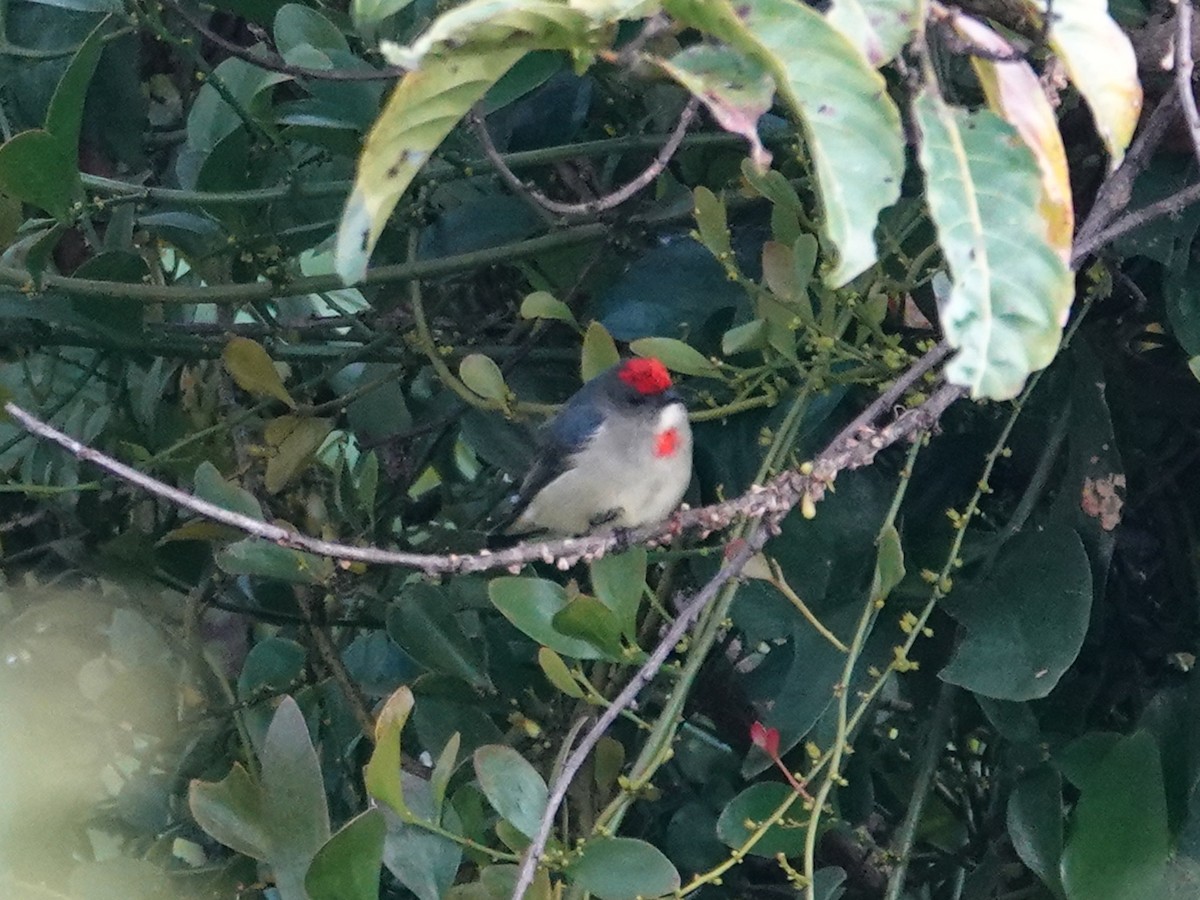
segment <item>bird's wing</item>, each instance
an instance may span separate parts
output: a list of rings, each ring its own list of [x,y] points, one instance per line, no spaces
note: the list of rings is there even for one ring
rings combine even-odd
[[[595,435],[603,421],[603,413],[596,405],[569,403],[556,417],[546,424],[539,437],[539,452],[519,491],[522,506],[550,482],[566,470],[573,456],[585,448]]]

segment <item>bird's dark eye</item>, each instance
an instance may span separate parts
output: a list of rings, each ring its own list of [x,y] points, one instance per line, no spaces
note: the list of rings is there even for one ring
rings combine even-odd
[[[645,405],[649,402],[649,398],[645,395],[635,391],[632,391],[627,396],[627,403],[631,406],[636,407],[640,407]]]

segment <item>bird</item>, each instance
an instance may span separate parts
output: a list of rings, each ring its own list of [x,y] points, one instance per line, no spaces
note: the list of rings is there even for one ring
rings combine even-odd
[[[663,521],[678,507],[691,481],[693,440],[686,407],[673,385],[667,369],[659,359],[646,357],[623,360],[586,382],[541,430],[538,454],[513,499],[502,534],[513,536],[576,537],[602,528],[627,529]]]

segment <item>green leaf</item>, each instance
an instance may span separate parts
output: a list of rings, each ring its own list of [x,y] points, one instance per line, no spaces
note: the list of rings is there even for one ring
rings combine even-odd
[[[722,810],[717,825],[717,834],[722,842],[733,849],[745,844],[750,835],[793,793],[789,785],[772,781],[753,784],[730,800]],[[780,852],[790,857],[803,851],[806,830],[796,827],[782,827],[777,823],[771,827],[749,852],[755,856],[773,857]],[[798,803],[793,809],[803,809]]]
[[[1015,851],[1028,868],[1058,897],[1063,897],[1060,867],[1063,850],[1063,807],[1061,775],[1047,766],[1026,773],[1015,785],[1009,797],[1007,812],[1007,827]]]
[[[107,16],[91,32],[79,47],[59,82],[49,105],[44,128],[22,132],[0,146],[0,192],[43,209],[59,220],[67,220],[72,204],[84,195],[78,169],[79,139],[85,96],[104,47],[103,38],[110,28]]]
[[[442,15],[415,41],[406,48],[385,41],[382,51],[392,64],[412,68],[424,65],[429,55],[496,51],[515,45],[530,49],[566,49],[581,41],[590,24],[584,13],[558,0],[469,0]]]
[[[939,677],[988,697],[1018,701],[1046,697],[1079,653],[1088,625],[1092,601],[1092,582],[1088,557],[1075,530],[1061,525],[1048,525],[1039,532],[1021,533],[1004,548],[998,562],[983,585],[951,594],[945,608],[964,626],[966,634]]]
[[[299,584],[323,584],[333,576],[335,570],[332,561],[328,558],[279,546],[271,541],[250,537],[224,547],[216,554],[216,563],[224,572],[234,575],[254,575]]]
[[[878,537],[878,553],[872,578],[871,597],[877,603],[882,602],[903,579],[905,574],[903,552],[899,533],[893,524],[887,523]]]
[[[673,338],[657,337],[647,337],[630,342],[630,350],[638,356],[658,358],[669,370],[687,375],[715,378],[720,378],[720,371],[714,363],[698,351],[682,341]]]
[[[328,813],[321,770],[304,717],[295,701],[286,696],[279,705],[267,734],[260,758],[264,805],[270,828],[271,842],[270,862],[282,900],[303,900],[305,875],[316,853],[330,837]]]
[[[206,460],[198,466],[193,479],[193,490],[197,497],[228,510],[262,521],[264,519],[261,507],[253,495],[232,482],[224,480],[213,464]]]
[[[584,334],[581,358],[581,378],[585,383],[619,362],[620,356],[612,337],[599,321],[593,320],[588,326]]]
[[[804,125],[807,150],[816,174],[828,237],[839,253],[837,263],[825,278],[833,287],[840,287],[872,265],[877,257],[873,234],[881,210],[893,204],[899,196],[904,166],[904,140],[898,111],[888,95],[885,82],[854,45],[813,8],[793,0],[665,0],[664,8],[681,21],[728,43],[757,60],[773,75],[779,93]]]
[[[520,310],[521,317],[528,319],[548,319],[566,322],[574,327],[579,328],[577,320],[567,304],[545,291],[535,291],[524,298]]]
[[[724,202],[706,187],[700,186],[693,191],[694,216],[696,220],[700,241],[724,267],[732,264],[733,253]]]
[[[476,775],[481,789],[495,811],[525,836],[531,838],[536,832],[547,804],[548,790],[544,780],[534,767],[512,748],[502,745],[487,745],[477,749],[473,756]]]
[[[572,675],[569,668],[561,656],[547,647],[540,647],[538,653],[538,660],[539,666],[551,684],[564,694],[573,698],[582,699],[586,696],[584,690]]]
[[[386,826],[383,811],[377,808],[367,810],[349,821],[322,846],[315,856],[305,878],[305,888],[310,900],[377,900]]]
[[[222,361],[228,373],[243,390],[260,397],[272,397],[281,401],[294,410],[297,405],[286,389],[274,364],[266,350],[256,341],[243,337],[232,337],[222,352]]]
[[[921,13],[921,6],[913,0],[833,0],[824,16],[842,35],[852,42],[873,67],[878,68],[891,61],[913,36]]]
[[[669,75],[702,100],[722,129],[744,136],[750,144],[752,162],[762,171],[770,166],[771,155],[762,144],[757,129],[758,119],[771,108],[775,87],[772,77],[758,62],[731,48],[697,44],[675,54],[670,60],[655,60]]]
[[[332,421],[327,419],[286,415],[268,422],[263,435],[274,451],[267,461],[264,483],[268,492],[276,494],[289,484],[293,478],[313,462],[316,453],[332,430]]]
[[[637,547],[621,553],[610,553],[591,562],[589,566],[591,584],[596,597],[616,615],[623,634],[632,641],[636,638],[637,614],[646,585],[647,555],[645,548]]]
[[[189,787],[189,807],[197,823],[213,838],[236,851],[260,860],[267,860],[270,849],[270,827],[264,807],[263,793],[240,763],[235,762],[225,779],[216,783],[193,780]]]
[[[511,623],[536,642],[565,656],[577,659],[599,659],[604,655],[589,642],[564,636],[554,628],[552,623],[555,615],[568,605],[566,591],[555,582],[540,579],[514,576],[503,576],[492,579],[488,587],[489,599]]]
[[[346,203],[338,231],[335,254],[336,270],[346,284],[356,283],[365,275],[368,259],[396,203],[425,162],[459,120],[512,65],[525,54],[527,47],[510,46],[476,54],[456,53],[444,58],[430,58],[420,69],[408,72],[396,87],[367,138],[359,162],[354,187]]]
[[[946,366],[950,382],[968,387],[975,398],[1010,399],[1020,392],[1029,374],[1048,365],[1056,353],[1074,289],[1073,275],[1049,242],[1046,223],[1039,214],[1041,191],[1040,171],[1032,154],[1010,126],[986,109],[972,113],[951,108],[927,91],[918,97],[913,106],[922,135],[919,158],[925,172],[928,202],[953,282],[948,296],[939,300],[942,325],[949,343],[959,351]]]
[[[453,840],[401,820],[389,811],[384,810],[388,826],[384,844],[384,863],[397,880],[422,900],[441,900],[449,889],[462,860],[461,848]],[[447,807],[440,823],[434,816],[429,783],[408,773],[403,773],[404,791],[417,818],[439,824],[452,833],[461,833],[461,823],[452,806]]]
[[[441,672],[461,678],[477,689],[489,691],[494,690],[478,648],[466,635],[450,610],[447,594],[433,585],[419,583],[409,586],[388,609],[386,616],[387,631],[394,641],[420,664],[431,671]]]
[[[510,393],[503,374],[497,364],[489,357],[482,354],[468,354],[461,362],[459,368],[459,377],[469,389],[483,398],[505,404]]]
[[[1068,900],[1140,900],[1157,896],[1171,849],[1159,751],[1152,737],[1143,730],[1121,739],[1083,781],[1062,860],[1062,880]]]
[[[351,0],[350,9],[351,20],[358,31],[368,38],[373,37],[379,23],[410,5],[414,0]]]
[[[401,779],[401,733],[415,704],[411,689],[405,685],[397,689],[388,699],[380,712],[375,725],[375,747],[370,759],[364,768],[364,783],[368,793],[377,800],[389,807],[403,818],[410,818],[412,814],[405,800]]]
[[[755,319],[742,325],[729,329],[722,337],[722,354],[728,357],[751,350],[761,350],[767,345],[768,329],[768,323],[762,319]]]
[[[597,742],[593,758],[593,780],[597,790],[602,794],[609,792],[616,784],[625,760],[625,748],[623,744],[611,737],[605,735]]]
[[[601,900],[634,900],[641,897],[653,897],[671,893],[681,887],[679,873],[663,853],[651,844],[638,839],[618,837],[602,837],[587,840],[582,847],[580,855],[567,869],[567,875],[580,890],[589,892]]]
[[[461,734],[455,731],[445,745],[442,752],[439,756],[430,779],[431,800],[433,805],[433,815],[435,819],[440,819],[443,802],[449,781],[457,766],[459,752],[461,744]]]
[[[280,54],[290,61],[289,54],[295,49],[306,45],[321,51],[338,51],[349,53],[350,49],[345,37],[333,23],[314,9],[295,3],[287,3],[277,11],[274,22],[274,32],[276,48]]]
[[[613,611],[593,597],[581,595],[571,599],[566,606],[553,616],[552,623],[555,630],[569,638],[578,638],[591,644],[607,658],[617,660],[622,657],[621,624]]]

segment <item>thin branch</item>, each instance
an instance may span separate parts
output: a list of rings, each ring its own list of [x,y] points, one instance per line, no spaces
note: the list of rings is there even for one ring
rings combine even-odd
[[[234,56],[263,69],[292,77],[344,82],[354,82],[388,80],[403,76],[407,70],[402,67],[391,66],[381,69],[323,69],[292,65],[276,53],[264,57],[251,49],[235,43],[212,30],[185,10],[181,5],[171,0],[162,1],[190,27],[212,43]]]
[[[1177,93],[1169,92],[1163,96],[1130,148],[1120,166],[1104,181],[1086,218],[1077,231],[1071,262],[1075,267],[1088,255],[1104,243],[1098,239],[1117,215],[1126,209],[1131,198],[1133,182],[1148,164],[1153,151],[1158,147],[1175,117],[1179,100]]]
[[[520,179],[507,165],[492,140],[482,116],[473,112],[468,119],[479,140],[485,155],[503,182],[519,194],[528,198],[539,207],[558,215],[567,216],[588,216],[617,207],[648,186],[665,168],[679,147],[699,107],[700,99],[693,96],[685,107],[674,130],[651,164],[636,177],[620,188],[602,197],[578,203],[564,203],[553,200]]]
[[[1192,47],[1192,17],[1193,11],[1190,0],[1178,0],[1177,6],[1174,54],[1175,82],[1176,89],[1196,159],[1200,163],[1200,113],[1197,109],[1192,82],[1194,67]]]
[[[557,812],[573,779],[585,762],[591,751],[615,721],[620,713],[630,706],[640,691],[655,675],[687,631],[695,618],[712,600],[723,585],[740,574],[745,565],[766,541],[771,530],[759,522],[741,548],[679,612],[648,658],[568,756],[553,783],[537,831],[524,855],[512,896],[516,900],[521,900],[532,883],[538,863],[545,848]]]
[[[666,522],[622,532],[603,532],[587,536],[523,543],[498,551],[483,550],[475,554],[430,554],[351,545],[309,537],[289,529],[220,507],[147,475],[67,435],[10,401],[3,405],[9,416],[31,433],[61,447],[75,456],[145,491],[205,517],[279,545],[337,559],[410,568],[430,574],[453,574],[505,569],[515,572],[529,562],[542,561],[566,570],[582,561],[591,561],[620,546],[669,543],[688,531],[702,538],[743,518],[752,520],[788,512],[805,494],[818,502],[841,470],[869,465],[879,451],[940,417],[941,411],[962,393],[958,388],[941,389],[918,408],[902,412],[892,423],[872,432],[861,423],[877,419],[890,409],[906,386],[943,356],[947,349],[939,344],[845,428],[809,469],[784,471],[765,485],[755,485],[739,497],[710,506],[681,511]]]

